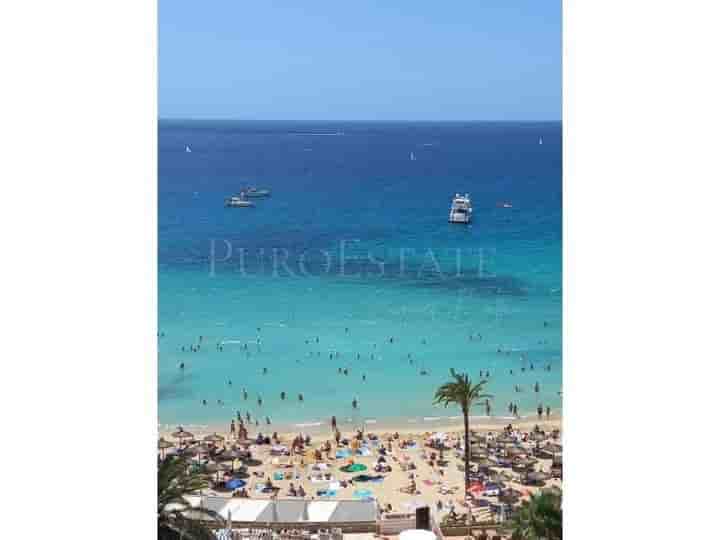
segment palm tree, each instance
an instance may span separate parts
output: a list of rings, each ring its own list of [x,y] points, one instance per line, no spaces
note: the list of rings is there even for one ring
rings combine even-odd
[[[513,540],[562,540],[562,518],[561,493],[541,492],[532,495],[529,501],[524,501],[509,523]]]
[[[158,540],[175,540],[179,539],[196,540],[215,540],[215,536],[207,522],[189,516],[189,514],[199,517],[208,518],[218,528],[224,526],[221,517],[215,512],[208,509],[191,507],[184,496],[195,493],[208,486],[207,480],[203,475],[190,471],[187,460],[176,456],[169,456],[160,462],[158,470]]]
[[[481,392],[488,380],[482,380],[478,383],[473,385],[471,380],[467,374],[460,374],[451,369],[450,372],[452,379],[438,388],[435,393],[434,404],[441,404],[447,407],[452,404],[459,406],[462,410],[464,421],[465,461],[465,496],[467,496],[469,485],[470,461],[469,422],[470,410],[473,406],[478,404],[483,400],[492,398],[492,396]]]

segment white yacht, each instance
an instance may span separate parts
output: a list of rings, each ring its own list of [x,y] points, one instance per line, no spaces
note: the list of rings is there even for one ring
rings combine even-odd
[[[237,196],[231,196],[225,200],[225,207],[253,207],[256,205],[252,202],[247,200],[243,197]]]
[[[454,223],[469,224],[472,218],[472,205],[469,193],[462,196],[459,194],[455,194],[451,206],[449,216],[449,222]]]
[[[267,197],[271,194],[270,190],[266,189],[259,189],[255,187],[249,187],[240,192],[242,196],[249,198],[258,198]]]

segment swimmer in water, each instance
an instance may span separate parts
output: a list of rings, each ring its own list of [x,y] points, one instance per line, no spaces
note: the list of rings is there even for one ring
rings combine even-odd
[[[536,382],[534,388],[535,393],[539,393],[540,387],[539,388],[539,384],[540,383]]]
[[[352,405],[353,409],[357,409],[358,403],[357,398],[354,398],[352,402]]]
[[[271,425],[271,422],[269,417],[266,417],[266,423],[267,425]]]
[[[512,374],[513,376],[513,371],[511,368],[509,372],[511,376]]]
[[[246,417],[248,424],[251,420],[251,416],[249,412],[246,412]]]
[[[206,406],[207,404],[207,400],[205,399],[202,400],[202,405]]]
[[[531,362],[530,365],[530,370],[534,370],[534,366]]]
[[[280,394],[281,400],[285,400],[286,394],[283,390]]]
[[[298,400],[301,402],[305,401],[304,400],[304,398],[302,393],[301,392],[298,396]]]
[[[268,373],[268,369],[269,368],[265,367],[263,369],[263,374],[267,374]]]
[[[184,362],[181,362],[179,366],[181,370],[184,370],[185,366]]]
[[[230,380],[228,380],[228,386],[232,386],[232,381]]]
[[[365,381],[366,381],[366,376],[364,373],[362,376],[362,380]]]
[[[248,398],[248,394],[246,390],[244,388],[243,390],[243,396],[244,400],[247,400]]]
[[[259,396],[257,401],[259,406],[262,406],[262,398],[260,397]]]

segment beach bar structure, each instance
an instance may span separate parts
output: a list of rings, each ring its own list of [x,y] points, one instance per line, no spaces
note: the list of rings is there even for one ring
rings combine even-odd
[[[371,500],[340,500],[326,501],[287,499],[265,500],[212,496],[191,496],[186,498],[193,507],[201,507],[216,511],[224,520],[231,519],[233,528],[264,528],[274,530],[298,528],[313,531],[330,527],[342,529],[344,533],[369,533],[375,531],[379,514],[376,502]]]

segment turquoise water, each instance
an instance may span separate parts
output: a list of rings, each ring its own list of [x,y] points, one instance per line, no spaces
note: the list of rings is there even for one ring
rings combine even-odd
[[[280,425],[326,422],[329,417],[403,421],[460,414],[431,405],[434,389],[447,379],[450,367],[478,376],[489,370],[488,391],[493,394],[492,415],[507,416],[511,400],[527,415],[540,403],[559,410],[562,370],[562,266],[561,127],[559,123],[410,123],[160,122],[159,140],[159,421],[164,424],[225,424],[239,411]],[[224,209],[222,200],[246,182],[274,190],[253,209]],[[471,227],[447,224],[448,205],[454,192],[471,193],[476,217]]]

